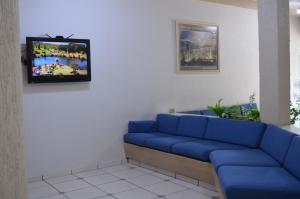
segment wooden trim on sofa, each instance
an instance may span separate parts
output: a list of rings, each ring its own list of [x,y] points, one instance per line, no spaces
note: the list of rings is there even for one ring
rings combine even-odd
[[[162,169],[172,172],[204,182],[210,184],[215,185],[215,180],[213,174],[213,168],[210,163],[200,161],[185,157],[164,152],[135,145],[126,143],[124,143],[125,154],[127,159],[134,160],[140,162]]]
[[[220,181],[215,170],[213,168],[212,170],[215,182],[216,187],[219,194],[219,199],[227,199],[227,198],[221,186]]]

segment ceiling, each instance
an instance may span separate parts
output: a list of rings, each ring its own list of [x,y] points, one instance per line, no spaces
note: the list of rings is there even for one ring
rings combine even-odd
[[[257,0],[201,0],[203,1],[215,3],[217,3],[229,5],[235,6],[252,9],[257,9]],[[300,0],[290,0],[290,11],[291,15],[296,15],[296,11],[299,7],[300,9]]]

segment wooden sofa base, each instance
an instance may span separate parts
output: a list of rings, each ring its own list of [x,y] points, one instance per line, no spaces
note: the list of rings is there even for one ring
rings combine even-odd
[[[140,162],[162,169],[181,175],[188,177],[210,184],[215,185],[215,181],[213,173],[213,169],[210,163],[204,162],[181,156],[163,152],[131,144],[124,143],[125,154],[127,159],[134,160]]]

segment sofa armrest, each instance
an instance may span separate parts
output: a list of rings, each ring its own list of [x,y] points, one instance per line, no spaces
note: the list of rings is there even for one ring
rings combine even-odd
[[[128,125],[128,132],[131,133],[135,133],[152,132],[156,132],[157,130],[157,126],[158,126],[156,121],[130,121]]]

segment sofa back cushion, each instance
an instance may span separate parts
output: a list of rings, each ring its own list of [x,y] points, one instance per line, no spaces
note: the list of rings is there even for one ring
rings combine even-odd
[[[191,111],[186,111],[180,112],[178,113],[187,114],[199,115],[203,115],[202,114],[200,110],[193,110]]]
[[[299,159],[300,149],[300,138],[299,136],[295,136],[292,141],[286,157],[285,159],[284,166],[287,170],[300,180],[300,163]]]
[[[279,127],[272,125],[268,125],[263,137],[260,147],[261,149],[270,155],[275,159],[281,163],[283,163],[285,157],[293,137],[296,135],[292,133]]]
[[[157,122],[155,121],[129,121],[128,126],[128,132],[130,133],[134,133],[151,132],[157,132]]]
[[[265,129],[265,124],[256,122],[245,121],[237,120],[226,119],[216,118],[210,118],[209,117],[208,122],[207,130],[205,134],[205,138],[213,140],[221,141],[236,144],[242,145],[250,147],[258,147],[264,131]]]
[[[199,138],[203,138],[204,135],[206,130],[207,122],[208,119],[206,117],[200,116],[181,116],[179,120],[178,128],[177,131],[177,135],[190,137]]]
[[[177,133],[177,129],[179,118],[180,117],[168,114],[158,114],[157,117],[158,128],[159,132],[171,134],[175,134],[174,135]]]
[[[200,110],[200,111],[202,115],[213,116],[217,116],[215,112],[211,110]]]

